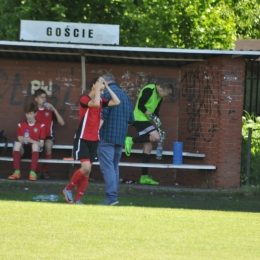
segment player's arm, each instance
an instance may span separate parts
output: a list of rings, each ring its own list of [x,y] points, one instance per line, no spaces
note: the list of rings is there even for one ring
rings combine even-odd
[[[24,137],[22,136],[18,136],[17,138],[19,142],[23,143],[24,141]]]
[[[101,128],[104,122],[104,120],[102,118],[100,121],[99,130]]]
[[[100,105],[100,93],[101,95],[100,88],[101,88],[100,84],[95,84],[93,87],[94,92],[95,90],[95,95],[94,99],[89,100],[87,104],[85,104],[89,107],[99,107]]]
[[[56,110],[53,106],[53,111],[56,117],[58,123],[63,126],[65,125],[65,121],[64,120],[57,110],[57,108]]]
[[[107,90],[111,97],[111,99],[108,103],[108,106],[115,106],[120,104],[120,101],[116,94],[112,91],[106,82],[107,81],[103,81],[105,86],[106,91]]]
[[[28,138],[28,143],[37,144],[41,147],[45,146],[44,145],[44,140],[42,140],[36,141],[32,139],[29,137]]]
[[[17,140],[22,143],[24,142],[24,137],[21,130],[21,126],[22,125],[18,124],[16,136],[17,136]]]
[[[46,106],[46,108],[54,112],[54,113],[56,117],[57,122],[61,125],[63,125],[61,126],[65,125],[65,122],[57,110],[51,103],[47,103]]]
[[[146,89],[144,89],[141,96],[140,96],[138,105],[138,109],[148,116],[150,117],[152,113],[151,111],[147,110],[146,106],[145,106],[148,101],[152,95],[152,89],[148,88]]]
[[[159,116],[159,112],[162,101],[162,98],[161,100],[158,104],[157,108],[155,109],[154,113],[158,118]]]
[[[109,109],[108,107],[103,105],[101,116],[100,124],[99,129],[101,128],[104,122],[107,118],[109,113]],[[108,100],[112,99],[111,98],[111,97],[107,89],[104,90],[104,95],[103,93],[102,98],[104,98]]]

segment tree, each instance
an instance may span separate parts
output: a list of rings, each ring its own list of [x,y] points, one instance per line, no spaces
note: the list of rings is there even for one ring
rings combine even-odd
[[[237,38],[259,39],[260,37],[260,1],[258,0],[244,0],[242,1],[238,1],[234,4],[233,8],[236,15],[234,20],[236,24],[236,34]]]
[[[2,0],[0,4],[0,39],[5,40],[18,40],[19,36],[20,20],[41,20],[66,21],[66,18],[64,16],[65,7],[58,3],[54,4],[52,0],[23,0],[25,1],[17,0]]]

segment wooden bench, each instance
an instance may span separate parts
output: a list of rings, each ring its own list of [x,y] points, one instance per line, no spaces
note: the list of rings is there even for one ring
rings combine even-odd
[[[121,162],[120,161],[119,166],[132,167],[145,167],[152,168],[181,169],[192,169],[211,170],[215,170],[217,166],[209,165],[199,165],[183,164],[179,165],[171,164],[148,163],[141,163],[125,162]],[[80,161],[74,160],[51,159],[50,159],[39,159],[38,161],[42,163],[53,163],[72,164],[80,164]],[[0,157],[0,161],[13,161],[13,157]],[[21,162],[31,162],[31,159],[21,159]],[[94,162],[93,165],[99,165],[99,162]]]
[[[211,170],[216,170],[216,166],[210,165],[185,164],[178,165],[174,164],[154,163],[145,163],[125,162],[121,162],[120,161],[119,166],[126,167],[143,167],[154,168],[175,169],[190,169]],[[80,164],[80,161],[71,160],[55,159],[39,159],[39,162],[57,163],[68,164]],[[205,158],[205,154],[195,153],[184,152],[182,153],[184,157]],[[73,156],[73,145],[55,145],[54,144],[53,149],[60,149],[71,150],[72,158]],[[13,161],[13,157],[0,157],[0,161]],[[143,152],[142,149],[133,149],[132,148],[131,153],[140,154]],[[163,151],[163,155],[172,156],[173,156],[174,152],[172,151]],[[31,162],[31,160],[29,159],[23,159],[20,161],[25,162]],[[8,143],[7,147],[13,147],[13,143]],[[93,165],[99,165],[99,162],[94,162]],[[152,150],[152,154],[156,154],[156,150]],[[0,144],[0,148],[4,146],[4,144]]]
[[[186,157],[203,158],[205,157],[205,154],[197,153],[183,152],[182,155]],[[73,145],[55,145],[54,143],[53,148],[54,149],[60,149],[71,150],[71,153],[73,157]],[[133,154],[142,154],[143,152],[143,150],[141,149],[132,149],[131,152]],[[163,151],[163,155],[173,156],[174,152],[172,151]],[[13,147],[13,143],[9,143],[8,142],[7,147]],[[152,150],[151,154],[156,154],[156,150]],[[0,142],[0,147],[4,147],[5,144],[1,143]],[[124,153],[124,148],[123,151]]]

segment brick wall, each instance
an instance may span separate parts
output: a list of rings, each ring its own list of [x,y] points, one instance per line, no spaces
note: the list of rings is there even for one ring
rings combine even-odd
[[[181,183],[201,185],[216,187],[239,187],[240,183],[241,130],[241,121],[243,110],[243,96],[244,91],[243,86],[244,78],[245,62],[243,58],[231,58],[231,56],[224,56],[216,58],[211,58],[204,62],[194,63],[188,66],[182,68],[182,76],[180,85],[179,118],[179,140],[184,142],[184,150],[194,152],[205,153],[206,157],[202,162],[217,166],[217,171],[211,174],[210,179],[208,173],[201,174],[197,173],[195,179],[190,176],[190,173],[179,174],[179,179],[176,180]]]
[[[241,118],[243,106],[243,90],[242,85],[244,73],[244,60],[240,58],[231,59],[228,55],[224,57],[210,59],[205,62],[196,63],[180,68],[162,68],[105,64],[86,64],[86,76],[87,88],[91,79],[104,73],[111,73],[115,76],[118,83],[130,96],[133,104],[140,89],[155,78],[163,78],[167,81],[178,82],[173,100],[168,99],[164,100],[161,107],[160,116],[167,138],[164,145],[164,150],[172,150],[173,141],[182,141],[184,145],[184,151],[206,153],[206,158],[199,160],[184,158],[184,163],[205,164],[217,165],[218,169],[215,173],[188,170],[182,171],[155,169],[149,170],[149,174],[164,184],[177,182],[181,185],[223,187],[239,187],[241,137]],[[72,144],[74,132],[78,122],[78,100],[82,93],[81,82],[81,63],[43,61],[9,60],[1,60],[0,67],[0,129],[6,129],[9,141],[15,140],[17,123],[24,120],[23,107],[29,102],[33,102],[33,92],[39,87],[43,88],[49,93],[49,100],[58,110],[64,118],[66,125],[62,127],[54,124],[55,144]],[[138,180],[141,173],[141,168],[121,167],[121,177]],[[53,165],[52,169],[54,176],[67,178],[68,167]],[[1,163],[0,170],[0,177],[4,177],[12,172],[12,163]],[[141,155],[132,155],[127,158],[124,154],[121,161],[141,161]],[[92,178],[103,179],[98,167],[93,167]],[[54,157],[59,158],[67,155],[67,151],[54,151]],[[173,158],[164,156],[161,163],[171,163]],[[133,127],[129,127],[129,135],[133,136],[137,133]],[[142,148],[139,144],[133,148]],[[154,157],[151,162],[156,162]],[[28,166],[23,166],[26,170]]]

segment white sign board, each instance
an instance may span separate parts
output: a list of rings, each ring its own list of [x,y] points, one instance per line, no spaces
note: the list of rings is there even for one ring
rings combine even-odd
[[[21,20],[20,27],[20,40],[34,41],[45,42],[59,42],[72,43],[95,44],[102,44],[119,45],[119,25],[92,24],[76,23],[57,22],[41,21]]]

